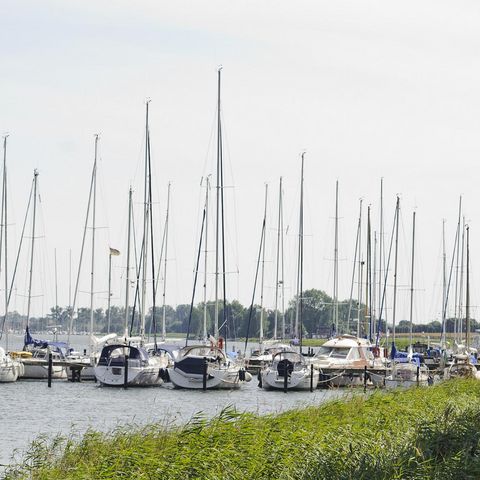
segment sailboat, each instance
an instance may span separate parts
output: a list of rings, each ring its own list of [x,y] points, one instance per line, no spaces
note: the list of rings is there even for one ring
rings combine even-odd
[[[217,102],[217,151],[216,198],[216,240],[215,283],[215,316],[214,335],[210,336],[210,345],[188,345],[193,306],[202,244],[208,212],[208,182],[200,236],[200,241],[197,256],[187,335],[185,345],[180,351],[174,365],[168,368],[168,376],[173,385],[178,388],[195,389],[237,389],[246,381],[251,381],[251,375],[241,366],[229,359],[225,353],[226,346],[223,338],[219,336],[219,330],[227,326],[226,282],[225,273],[225,229],[224,206],[224,185],[221,115],[221,66],[217,72],[218,89]],[[219,284],[221,275],[223,283],[223,313],[222,323],[219,327]],[[222,268],[220,272],[220,244],[221,248]],[[205,245],[205,254],[208,249]]]
[[[29,278],[28,285],[27,307],[26,330],[24,338],[24,348],[22,353],[16,352],[12,354],[22,359],[24,370],[21,378],[43,379],[48,377],[48,368],[47,361],[50,353],[54,362],[66,362],[66,356],[68,352],[68,345],[63,342],[58,342],[56,338],[52,341],[46,340],[39,340],[32,337],[29,330],[29,325],[31,310],[32,288],[34,265],[34,251],[36,235],[36,221],[38,189],[38,172],[35,168],[33,182],[27,209],[26,221],[31,200],[33,199],[32,226],[30,256]],[[57,365],[54,364],[52,370],[52,379],[63,379],[67,378],[67,373],[66,368],[63,364]],[[18,254],[20,254],[23,238],[24,231],[23,229]]]
[[[140,265],[137,271],[137,284],[135,301],[140,297],[140,335],[134,338],[128,335],[128,314],[129,310],[128,299],[129,286],[130,250],[132,222],[132,190],[129,191],[129,209],[127,259],[127,273],[125,319],[125,337],[119,341],[112,342],[104,346],[101,351],[99,360],[94,370],[96,378],[102,385],[111,386],[160,386],[163,382],[163,373],[168,363],[168,355],[157,355],[157,346],[155,317],[156,281],[154,263],[154,239],[153,235],[151,161],[150,154],[149,101],[146,101],[145,146],[144,210],[143,215],[143,237],[140,256]],[[154,343],[153,354],[148,352],[145,343],[145,314],[147,293],[146,288],[148,271],[149,241],[151,249],[150,256],[152,268],[153,303],[152,312],[152,321],[154,332]],[[135,307],[132,313],[132,320],[135,313]]]
[[[289,389],[291,390],[316,388],[318,383],[318,374],[302,355],[303,307],[303,210],[304,160],[305,152],[301,153],[301,174],[300,197],[299,224],[298,260],[297,273],[297,287],[295,331],[295,338],[299,338],[299,352],[286,351],[282,349],[276,352],[272,356],[272,361],[264,365],[261,369],[259,373],[260,386],[266,389]]]
[[[469,227],[467,224],[466,229],[466,292],[465,315],[466,313],[465,351],[457,354],[453,356],[453,363],[445,369],[444,376],[445,379],[458,378],[471,378],[480,379],[480,373],[474,363],[476,360],[474,356],[472,359],[470,344],[470,275],[469,266],[470,262],[469,247]]]
[[[415,228],[416,212],[413,213],[411,275],[410,292],[410,347],[407,354],[396,351],[395,340],[396,298],[397,288],[398,241],[400,199],[397,196],[395,231],[395,252],[394,275],[393,308],[392,312],[393,326],[392,328],[393,336],[391,351],[392,362],[390,375],[386,376],[384,381],[387,388],[418,386],[426,386],[433,382],[431,376],[430,378],[428,367],[420,361],[420,357],[414,356],[412,347],[413,317],[413,308],[414,290],[413,286],[414,278]]]
[[[77,369],[79,364],[84,366],[81,371],[81,380],[95,380],[94,367],[98,361],[99,357],[99,350],[103,345],[116,338],[116,334],[111,334],[98,338],[94,334],[95,327],[94,316],[95,261],[96,245],[96,207],[97,189],[98,151],[99,135],[95,133],[94,140],[94,159],[90,181],[90,188],[84,227],[78,268],[72,306],[70,316],[70,323],[68,337],[68,342],[73,331],[73,318],[76,310],[80,279],[87,233],[87,230],[91,230],[91,252],[90,275],[90,300],[89,353],[87,354],[85,349],[83,354],[71,349],[67,358]],[[111,265],[111,254],[109,260],[109,265]]]
[[[262,259],[261,286],[261,303],[260,307],[261,311],[260,324],[260,340],[258,349],[253,349],[249,357],[245,359],[245,367],[250,372],[256,374],[266,365],[271,363],[275,354],[284,351],[294,351],[293,347],[284,341],[285,335],[284,279],[283,218],[283,191],[282,186],[283,180],[280,176],[277,233],[276,264],[275,293],[275,311],[273,333],[273,338],[264,340],[263,317],[264,315],[263,302],[265,251],[266,213],[266,197],[265,200],[265,207],[264,220],[265,226],[262,230],[262,236],[261,255]],[[280,339],[278,338],[279,318],[279,313],[281,313],[282,322]],[[279,312],[279,295],[281,292],[281,312]],[[252,300],[252,309],[253,307],[253,298]]]
[[[4,154],[3,157],[2,196],[1,204],[0,235],[0,258],[3,251],[5,290],[5,311],[0,332],[0,340],[5,331],[5,344],[8,351],[8,339],[9,331],[8,318],[9,290],[7,268],[7,216],[7,189],[6,164],[7,136],[4,136],[3,147]],[[0,347],[0,382],[12,382],[16,381],[19,375],[23,373],[23,364],[9,355],[4,349]]]

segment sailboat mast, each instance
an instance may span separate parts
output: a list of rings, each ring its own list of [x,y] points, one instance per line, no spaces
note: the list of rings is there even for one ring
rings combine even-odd
[[[277,231],[277,240],[276,263],[276,271],[275,294],[275,307],[274,328],[273,337],[276,341],[277,338],[278,324],[278,310],[279,288],[279,278],[280,262],[280,258],[281,236],[283,238],[282,225],[281,227],[282,219],[282,177],[280,177],[279,188],[279,199]],[[282,339],[284,334],[284,328],[282,331]],[[283,276],[282,278],[282,287],[283,285]],[[282,254],[283,257],[283,251]]]
[[[446,312],[446,306],[447,284],[446,275],[447,277],[446,270],[446,257],[445,234],[445,218],[442,221],[442,251],[443,249],[442,258],[442,269],[443,273],[442,286],[442,321],[441,340],[440,342],[443,349],[445,345],[445,334]]]
[[[367,337],[367,331],[369,340],[372,341],[372,304],[371,300],[372,296],[372,281],[371,274],[372,270],[371,265],[372,260],[371,243],[371,207],[372,206],[368,205],[367,212],[367,249],[366,272],[366,278],[365,285],[366,283],[365,294],[365,334]]]
[[[398,247],[399,225],[399,220],[400,200],[397,195],[396,210],[395,237],[395,247],[394,270],[393,303],[392,322],[393,326],[392,337],[392,351],[395,345],[396,333],[396,310],[397,288],[397,284],[398,262]]]
[[[360,337],[361,333],[361,321],[360,319],[362,295],[362,287],[363,273],[362,269],[363,265],[362,256],[362,212],[363,200],[361,200],[360,205],[360,209],[358,229],[358,282],[357,289],[358,287],[357,300],[357,337]]]
[[[414,264],[415,254],[415,233],[416,217],[416,213],[414,210],[413,214],[412,231],[412,247],[411,270],[410,293],[410,332],[409,330],[410,337],[409,341],[411,346],[413,343],[413,314],[414,292],[414,270],[415,262]]]
[[[126,272],[126,280],[125,303],[125,338],[128,334],[129,307],[130,276],[130,265],[131,243],[132,217],[132,186],[129,189],[129,195],[128,208],[129,212],[128,217],[127,247]]]
[[[34,171],[34,177],[33,184],[34,182],[33,197],[33,208],[32,231],[31,256],[30,257],[29,283],[28,292],[27,311],[27,315],[26,324],[28,328],[30,317],[31,306],[32,288],[33,270],[34,250],[35,240],[36,218],[37,194],[37,185],[38,171],[36,168]]]
[[[264,282],[265,260],[265,246],[266,224],[267,212],[268,190],[268,184],[265,184],[264,216],[263,221],[264,236],[262,250],[262,258],[261,281],[260,308],[260,329],[259,336],[260,350],[262,350],[261,346],[262,346],[264,335],[264,312],[263,308],[264,292]]]
[[[149,136],[149,99],[146,102],[146,112],[145,135],[146,140],[145,147],[144,183],[144,206],[143,225],[144,229],[143,233],[142,250],[142,273],[141,306],[141,311],[140,332],[141,342],[143,343],[145,335],[146,284],[147,280],[147,263],[148,245],[149,211],[148,180],[149,182],[148,173],[148,158],[149,154],[148,150]]]
[[[303,234],[303,207],[304,185],[304,160],[305,152],[302,152],[301,157],[301,171],[300,194],[299,226],[298,262],[297,273],[297,297],[296,306],[295,329],[295,336],[299,339],[300,353],[302,349],[302,331],[303,327],[302,323],[303,305]]]
[[[166,291],[167,269],[168,240],[169,221],[170,199],[171,188],[171,184],[169,181],[168,185],[167,202],[167,206],[165,222],[165,242],[164,265],[163,283],[162,302],[162,339],[165,340],[166,336]]]
[[[282,339],[284,339],[286,334],[285,317],[285,286],[284,263],[284,231],[283,208],[283,193],[281,188],[280,195],[280,214],[281,222],[280,226],[281,232],[281,287],[282,319]]]
[[[57,265],[57,250],[55,247],[54,252],[54,267],[55,287],[55,317],[56,325],[58,325],[58,286]]]
[[[378,286],[378,312],[381,317],[382,310],[383,294],[382,296],[383,286],[383,279],[382,274],[383,270],[385,253],[384,250],[384,228],[383,195],[383,178],[381,178],[380,189],[380,214],[379,237],[379,262],[378,275],[379,279]]]
[[[203,291],[204,295],[203,316],[203,339],[206,340],[207,338],[207,288],[208,266],[208,216],[209,200],[210,180],[210,176],[206,176],[206,181],[205,206],[205,235],[204,264],[204,280]]]
[[[94,276],[95,254],[95,244],[96,222],[96,185],[97,163],[98,145],[99,135],[95,134],[94,153],[93,183],[92,210],[92,250],[91,261],[90,284],[90,335],[94,335]],[[91,352],[93,352],[93,340],[90,338],[90,344]]]
[[[461,252],[460,273],[460,277],[459,284],[460,282],[459,293],[459,340],[461,341],[463,334],[463,302],[464,274],[465,246],[465,233],[466,227],[465,222],[465,218],[463,215],[462,224],[462,237],[461,241],[462,243]]]
[[[5,344],[6,350],[8,353],[9,345],[8,308],[9,301],[8,286],[8,276],[7,269],[8,265],[7,246],[7,229],[8,225],[7,216],[7,176],[6,163],[7,141],[7,134],[4,138],[3,172],[2,201],[2,218],[1,220],[3,225],[4,239],[4,271],[5,293],[5,311],[2,331],[5,330]],[[1,254],[1,245],[0,247],[0,256]]]
[[[459,325],[459,320],[458,309],[460,301],[459,292],[459,272],[460,250],[460,236],[461,222],[462,200],[462,196],[460,196],[459,201],[458,221],[457,225],[456,242],[456,258],[455,281],[455,289],[454,312],[454,335],[455,339],[458,339]]]
[[[470,266],[469,243],[469,227],[467,224],[466,229],[466,303],[465,307],[466,321],[466,349],[467,355],[469,355],[470,337],[470,274],[469,270]]]
[[[220,223],[221,189],[222,155],[221,132],[221,73],[222,67],[219,67],[217,71],[218,78],[217,93],[217,155],[216,178],[216,229],[215,280],[215,309],[214,332],[214,337],[218,338],[219,322],[219,271],[220,249]]]
[[[337,179],[336,183],[335,200],[335,228],[334,251],[334,274],[333,309],[333,323],[335,326],[335,330],[338,334],[339,330],[338,317],[338,191],[339,183]]]
[[[371,312],[372,332],[372,336],[371,341],[376,334],[376,298],[377,290],[376,291],[377,280],[377,231],[374,231],[374,236],[373,259],[373,267],[371,291],[372,292],[371,301],[372,308]]]

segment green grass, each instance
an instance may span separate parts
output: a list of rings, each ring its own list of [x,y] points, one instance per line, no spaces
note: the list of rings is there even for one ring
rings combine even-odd
[[[281,479],[480,479],[480,382],[472,380],[458,380],[443,383],[434,387],[387,393],[379,391],[370,395],[354,394],[348,401],[338,401],[281,414],[260,417],[227,409],[211,421],[198,416],[182,427],[167,429],[160,424],[134,429],[124,428],[105,434],[90,431],[77,441],[58,437],[52,440],[38,439],[20,465],[10,468],[7,479],[163,479],[206,479],[210,480]],[[279,399],[283,393],[271,393]]]

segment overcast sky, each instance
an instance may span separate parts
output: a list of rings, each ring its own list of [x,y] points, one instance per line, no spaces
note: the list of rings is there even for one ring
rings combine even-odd
[[[54,303],[54,248],[57,252],[59,305],[68,305],[70,248],[76,273],[93,157],[93,133],[100,133],[98,226],[97,256],[96,306],[106,305],[108,245],[119,249],[123,254],[113,260],[113,302],[123,304],[128,188],[134,186],[138,211],[141,196],[145,98],[150,98],[157,247],[159,253],[168,181],[173,182],[166,303],[186,303],[190,299],[203,196],[200,178],[214,172],[214,129],[217,65],[223,64],[223,111],[227,181],[227,206],[229,297],[250,303],[263,209],[264,185],[269,183],[269,195],[265,306],[273,307],[276,214],[279,176],[283,175],[286,236],[286,297],[294,293],[296,242],[298,223],[300,152],[305,149],[305,286],[332,291],[335,180],[340,184],[340,298],[349,297],[359,198],[372,205],[372,227],[378,231],[380,178],[384,177],[386,227],[391,228],[396,193],[401,196],[402,222],[399,252],[400,318],[407,318],[412,210],[417,208],[416,322],[440,318],[441,244],[442,219],[446,219],[447,249],[450,258],[454,238],[459,195],[463,195],[466,218],[472,229],[472,298],[476,303],[475,280],[479,259],[476,248],[480,234],[477,167],[480,156],[480,5],[474,1],[262,1],[51,1],[3,0],[0,13],[0,132],[8,132],[10,256],[11,271],[34,168],[40,169],[41,223],[35,267],[33,314],[41,313]],[[25,313],[27,256],[21,262],[13,307]],[[88,265],[81,274],[79,305],[88,305]],[[213,268],[209,270],[209,298],[213,298]]]

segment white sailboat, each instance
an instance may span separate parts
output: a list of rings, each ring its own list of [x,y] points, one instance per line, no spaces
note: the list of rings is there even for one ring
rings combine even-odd
[[[3,147],[3,164],[2,187],[1,213],[0,226],[0,258],[3,250],[4,275],[5,287],[5,311],[0,332],[0,340],[5,332],[5,346],[8,351],[8,337],[9,333],[8,316],[9,294],[8,274],[7,241],[7,177],[6,164],[7,136],[4,136]],[[0,347],[0,382],[12,382],[16,381],[20,374],[23,373],[23,365],[18,360],[11,357],[4,349]]]
[[[263,389],[290,390],[303,390],[316,389],[318,384],[319,377],[318,372],[311,368],[303,356],[297,352],[278,352],[273,357],[271,364],[267,365],[260,371],[261,385]]]
[[[469,242],[469,227],[467,224],[466,229],[466,294],[465,311],[466,329],[465,346],[464,351],[453,356],[453,363],[444,370],[444,379],[461,378],[469,378],[480,379],[480,373],[472,362],[471,357],[474,349],[470,348],[470,265]]]
[[[101,352],[99,360],[94,370],[96,378],[102,385],[111,386],[160,386],[163,382],[164,372],[169,362],[169,356],[157,353],[156,330],[154,334],[154,346],[151,355],[145,347],[145,314],[147,293],[146,288],[148,271],[148,249],[150,241],[151,253],[153,298],[152,321],[155,330],[155,313],[156,279],[154,270],[152,204],[150,143],[149,120],[149,101],[146,101],[146,117],[145,136],[146,140],[145,157],[144,201],[143,222],[143,238],[140,257],[141,265],[137,275],[137,294],[141,289],[140,326],[140,335],[136,338],[128,337],[128,317],[129,307],[128,303],[130,247],[132,223],[132,189],[129,193],[129,211],[127,257],[127,274],[125,320],[125,337],[120,341],[112,342],[104,346]]]
[[[215,284],[215,303],[214,334],[211,338],[211,345],[188,345],[190,326],[198,274],[202,242],[207,233],[206,224],[208,209],[208,181],[200,238],[200,243],[197,256],[192,297],[190,308],[189,325],[185,346],[180,352],[173,366],[168,368],[168,375],[174,387],[193,389],[239,388],[246,381],[251,381],[251,375],[240,365],[228,359],[225,353],[223,339],[219,337],[219,328],[226,328],[227,320],[225,250],[224,183],[220,93],[221,95],[221,66],[217,72],[218,76],[217,115],[217,162],[216,185],[216,231]],[[223,281],[223,312],[221,325],[219,325],[219,286],[220,276]],[[220,247],[221,251],[221,271],[220,268]],[[207,251],[207,246],[205,246],[205,256]]]

